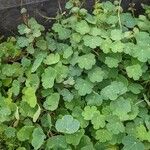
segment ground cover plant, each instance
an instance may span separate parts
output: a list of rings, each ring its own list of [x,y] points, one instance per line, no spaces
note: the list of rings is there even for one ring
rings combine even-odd
[[[71,0],[67,2],[66,6],[67,12],[57,16],[57,19],[47,33],[43,26],[39,24],[34,18],[29,18],[25,23],[18,26],[18,31],[20,35],[15,37],[9,37],[6,41],[2,40],[0,44],[0,150],[39,150],[105,150],[150,150],[150,116],[149,112],[150,106],[150,13],[150,7],[145,6],[145,14],[138,17],[134,17],[134,12],[123,13],[121,8],[119,2],[115,1],[114,3],[108,2],[102,3],[96,2],[92,13],[88,13],[86,9],[82,8],[80,2]]]

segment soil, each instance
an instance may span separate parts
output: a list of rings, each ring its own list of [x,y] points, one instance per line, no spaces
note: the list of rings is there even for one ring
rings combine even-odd
[[[17,26],[23,22],[23,17],[20,12],[22,8],[26,8],[29,16],[31,17],[35,17],[38,21],[38,22],[42,24],[47,28],[48,28],[51,26],[52,22],[52,20],[46,18],[48,17],[52,17],[56,16],[57,12],[61,10],[63,11],[64,10],[64,6],[67,0],[6,0],[0,0],[0,35],[5,35],[5,36],[18,34],[17,33]],[[142,14],[143,13],[143,9],[142,8],[141,3],[144,3],[150,5],[150,0],[122,0],[122,2],[121,4],[125,12],[126,11],[127,11],[130,6],[131,1],[132,2],[135,3],[134,7],[136,10],[136,15]],[[95,0],[85,0],[85,7],[90,10],[91,10]],[[104,1],[106,0],[102,0]]]

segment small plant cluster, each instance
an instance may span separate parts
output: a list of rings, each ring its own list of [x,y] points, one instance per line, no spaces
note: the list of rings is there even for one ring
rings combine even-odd
[[[145,5],[145,14],[135,18],[133,13],[123,13],[121,8],[118,2],[112,3],[108,1],[102,3],[96,2],[92,13],[88,13],[86,9],[80,7],[79,2],[68,1],[66,5],[67,13],[59,17],[48,32],[44,31],[44,27],[37,22],[34,18],[30,18],[27,23],[19,25],[18,29],[20,36],[7,38],[9,39],[0,43],[0,149],[3,150],[52,150],[150,150],[150,116],[149,112],[150,106],[150,12],[150,7]]]

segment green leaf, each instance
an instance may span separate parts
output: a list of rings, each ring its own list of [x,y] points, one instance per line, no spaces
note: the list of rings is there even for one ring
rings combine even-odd
[[[54,81],[57,75],[57,73],[55,69],[51,67],[47,67],[44,71],[43,75],[42,73],[42,77],[41,81],[42,79],[42,84],[45,89],[52,88],[54,85]]]
[[[9,116],[11,115],[11,109],[7,106],[3,107],[0,107],[0,121],[1,123],[9,120]]]
[[[44,140],[46,137],[41,127],[38,127],[34,129],[32,135],[32,139],[31,143],[35,150],[39,149],[42,145],[44,142]]]
[[[68,0],[66,7],[69,10],[59,14],[58,12],[55,18],[50,18],[43,16],[48,22],[54,19],[53,26],[47,30],[33,18],[28,17],[28,14],[24,8],[21,11],[23,19],[23,23],[17,27],[20,35],[11,35],[7,37],[0,37],[0,149],[17,150],[39,149],[40,150],[150,150],[150,115],[149,111],[150,101],[150,90],[149,92],[150,79],[150,7],[144,5],[143,15],[135,16],[130,12],[123,12],[118,0],[114,1],[100,2],[98,0],[94,3],[93,12],[88,11],[82,7],[82,0]]]
[[[67,89],[63,89],[63,91],[62,89],[60,93],[63,97],[63,100],[66,101],[71,102],[74,97],[74,95]]]
[[[86,99],[87,105],[94,106],[100,106],[102,104],[103,100],[102,96],[97,93],[94,92],[86,96],[85,101]]]
[[[27,87],[31,87],[30,86],[34,88],[36,91],[38,89],[40,84],[40,80],[38,74],[29,74],[27,80],[26,78],[26,83],[25,83]]]
[[[141,141],[143,141],[148,140],[149,142],[149,131],[148,133],[145,126],[141,124],[142,125],[137,126],[135,130],[136,130],[136,137]]]
[[[101,142],[103,143],[104,142],[110,141],[112,138],[112,133],[105,129],[99,129],[101,130],[97,130],[96,133],[96,137],[95,138]]]
[[[32,31],[32,35],[33,37],[37,37],[41,36],[41,31],[44,31],[44,27],[42,25],[38,24],[38,23],[34,18],[30,18],[28,21],[28,25]]]
[[[48,50],[53,51],[55,51],[57,47],[57,41],[55,41],[51,36],[49,32],[48,34],[47,32],[46,37],[47,42]]]
[[[79,146],[78,144],[77,148],[83,150],[87,150],[89,149],[85,149],[88,148],[86,147],[91,148],[90,150],[94,150],[94,147],[93,149],[90,147],[93,147],[93,144],[90,138],[86,135],[84,135],[81,140]]]
[[[122,13],[121,16],[121,20],[122,24],[129,28],[134,28],[134,27],[136,24],[136,19],[131,15],[133,14],[127,13]]]
[[[150,36],[149,33],[142,31],[140,32],[136,32],[135,35],[136,40],[138,45],[144,45],[150,40]]]
[[[46,98],[46,100],[43,105],[46,110],[48,110],[53,111],[57,109],[59,103],[60,97],[61,96],[57,93],[54,93],[52,94]]]
[[[80,126],[80,125],[79,121],[75,119],[70,115],[66,115],[61,118],[63,119],[58,119],[56,122],[55,126],[57,131],[60,132],[69,134],[73,134],[73,133],[77,132]]]
[[[9,138],[14,138],[16,135],[16,129],[12,127],[7,127],[9,128],[6,128],[5,132],[4,132],[8,139]]]
[[[127,74],[129,77],[134,79],[135,80],[139,80],[139,79],[142,75],[142,69],[140,65],[138,64],[134,65],[128,66],[126,68]]]
[[[25,126],[21,128],[17,133],[17,137],[19,141],[23,141],[30,140],[31,139],[32,131],[33,133],[34,126]]]
[[[22,48],[27,47],[29,45],[29,41],[28,38],[21,36],[23,37],[18,37],[17,42],[18,46]]]
[[[150,58],[150,49],[148,45],[136,45],[134,49],[133,50],[133,55],[132,53],[133,57],[136,57],[139,61],[144,62],[148,61]]]
[[[73,3],[70,1],[68,1],[65,6],[66,9],[71,9],[73,7]]]
[[[115,53],[119,52],[120,53],[124,51],[125,44],[120,41],[116,41],[112,43],[111,46],[111,51]]]
[[[86,69],[87,70],[91,69],[94,64],[96,63],[95,56],[91,53],[83,55],[78,58],[78,64],[81,69]]]
[[[142,93],[140,92],[144,89],[143,88],[140,84],[135,83],[131,83],[128,88],[132,93],[137,94]]]
[[[21,60],[21,65],[24,67],[29,67],[31,63],[31,60],[25,57],[24,56]]]
[[[81,105],[83,105],[83,102],[82,103],[80,101],[78,103],[81,103],[74,107],[72,111],[72,116],[75,118],[80,122],[80,126],[81,126],[81,128],[86,128],[88,125],[89,122],[87,120],[84,120],[84,117],[81,115],[83,111],[81,108],[81,107],[80,107]],[[75,101],[75,105],[77,102]],[[80,105],[80,106],[79,105]]]
[[[79,143],[81,139],[85,132],[82,128],[81,130],[80,130],[73,134],[67,134],[65,135],[66,141],[68,144],[71,144],[75,146],[79,145]]]
[[[91,24],[95,25],[97,20],[96,21],[96,17],[90,14],[87,14],[85,19],[86,19],[87,22]]]
[[[127,88],[124,84],[124,83],[116,81],[112,81],[114,82],[110,82],[112,83],[101,90],[101,94],[104,98],[104,99],[108,100],[108,99],[112,100],[116,100],[119,96],[127,92]]]
[[[41,123],[43,127],[48,127],[50,129],[52,125],[52,120],[50,115],[48,114],[44,114],[41,118]]]
[[[25,117],[29,117],[33,118],[33,116],[35,113],[37,108],[36,107],[32,108],[29,104],[24,101],[21,101],[19,108],[20,107],[19,111],[20,113],[20,118],[21,116]]]
[[[61,24],[57,23],[55,23],[52,28],[54,31],[58,33],[59,37],[60,40],[64,40],[69,38],[71,33],[71,30],[68,29],[63,27]]]
[[[36,122],[38,119],[41,113],[41,109],[39,105],[38,104],[38,109],[34,115],[33,118],[33,122]]]
[[[106,57],[105,60],[105,64],[110,68],[114,68],[118,67],[118,63],[119,64],[121,60],[119,58],[115,57]]]
[[[103,40],[100,47],[101,48],[103,52],[107,54],[107,53],[111,52],[111,50],[112,40],[108,38],[104,40]]]
[[[68,47],[64,52],[63,54],[63,58],[67,59],[68,58],[73,54],[73,52],[72,47]]]
[[[36,71],[41,64],[46,55],[45,53],[39,53],[36,57],[36,58],[32,66],[31,71],[32,73]]]
[[[88,78],[89,78],[91,82],[99,82],[103,81],[105,73],[104,72],[100,67],[96,67],[94,68],[88,72]]]
[[[58,63],[60,59],[60,55],[58,53],[54,54],[52,53],[48,55],[44,61],[45,64],[50,65]]]
[[[48,49],[47,48],[47,41],[46,41],[43,39],[39,39],[36,43],[36,45],[39,49],[44,50]]]
[[[78,91],[79,95],[84,96],[87,94],[90,94],[91,93],[93,88],[93,84],[87,80],[81,79],[83,78],[78,78],[76,81],[75,86],[74,86],[77,91]]]
[[[32,87],[25,87],[23,90],[23,94],[24,94],[22,98],[23,100],[27,102],[30,106],[34,108],[36,106],[37,102],[37,98],[35,94],[35,89]]]
[[[123,145],[124,145],[123,150],[130,150],[128,149],[133,150],[144,150],[145,148],[144,149],[144,144],[139,141],[133,137],[131,136],[128,136],[124,137],[122,141]]]
[[[98,36],[94,36],[86,35],[83,37],[84,45],[87,46],[88,46],[93,49],[101,45],[102,41],[102,38]]]
[[[122,122],[117,118],[112,116],[108,121],[107,126],[106,124],[106,128],[109,129],[107,130],[114,134],[119,134],[120,132],[123,133],[125,132],[125,128]]]
[[[111,39],[115,41],[118,41],[122,39],[123,35],[121,30],[115,29],[111,31]]]
[[[20,147],[15,150],[26,150],[26,148],[24,147]]]
[[[79,43],[80,42],[82,37],[81,36],[79,33],[73,33],[71,36],[71,43]]]
[[[14,76],[15,77],[19,76],[22,72],[23,71],[20,64],[16,62],[11,64],[6,64],[2,65],[2,70],[1,70],[4,76],[5,75],[9,77]]]
[[[131,112],[132,106],[131,108],[131,103],[129,99],[125,99],[121,97],[120,98],[116,100],[111,102],[110,104],[110,108],[112,111],[113,115],[115,115],[119,117],[121,121],[122,120],[128,120],[129,118],[128,113]]]
[[[62,135],[55,135],[57,136],[53,136],[48,139],[46,144],[46,148],[49,150],[54,149],[66,149],[67,147],[67,145],[65,137]]]
[[[93,106],[89,107],[91,106],[86,106],[84,109],[83,113],[82,111],[82,116],[83,116],[85,120],[91,120],[95,114],[99,113],[99,110],[98,112],[97,107]]]
[[[133,50],[133,57],[134,57],[138,58],[139,61],[144,62],[148,61],[149,58],[150,60],[150,51],[149,44],[148,44],[150,40],[150,37],[148,33],[146,32],[139,32],[135,34],[135,39],[136,37],[137,44]]]
[[[81,20],[81,21],[76,23],[75,31],[81,34],[82,35],[83,35],[90,32],[90,28],[88,24],[85,20]]]
[[[90,31],[90,35],[95,36],[101,36],[103,34],[103,30],[97,27],[92,27]]]
[[[11,91],[15,94],[13,95],[18,96],[20,92],[20,84],[18,80],[14,80],[12,84],[12,86]]]
[[[18,26],[18,31],[21,35],[25,34],[29,34],[31,31],[32,30],[28,28],[25,24],[22,24]]]
[[[97,129],[102,128],[104,128],[106,124],[105,121],[106,120],[104,115],[102,115],[98,112],[94,114],[91,120],[92,125],[93,123],[93,128],[97,130]]]
[[[68,66],[64,65],[60,62],[61,63],[59,63],[54,67],[56,68],[54,68],[57,73],[56,80],[57,83],[60,83],[64,81],[64,80],[68,75],[69,71]]]

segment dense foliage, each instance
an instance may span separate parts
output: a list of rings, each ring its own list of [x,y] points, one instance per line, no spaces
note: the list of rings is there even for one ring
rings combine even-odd
[[[149,112],[150,106],[150,14],[150,9],[147,5],[145,13],[137,18],[131,13],[122,13],[122,9],[116,1],[113,5],[111,2],[100,3],[96,2],[92,13],[88,13],[86,9],[82,8],[78,2],[69,1],[66,5],[67,13],[59,16],[57,20],[46,34],[43,26],[38,24],[36,20],[32,18],[25,23],[18,26],[20,36],[16,37],[11,37],[6,41],[0,42],[0,150],[30,150],[34,149],[53,150],[150,150],[150,116]]]

